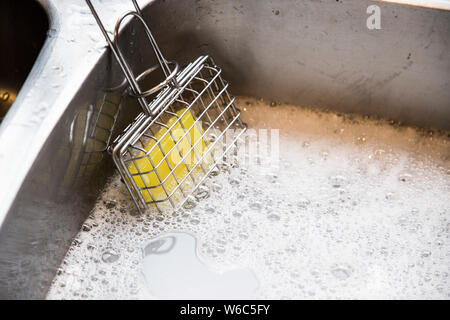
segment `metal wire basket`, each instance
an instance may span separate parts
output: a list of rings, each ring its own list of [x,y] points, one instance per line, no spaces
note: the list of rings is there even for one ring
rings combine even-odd
[[[237,140],[246,130],[246,125],[240,120],[240,111],[234,105],[235,99],[228,92],[229,84],[221,78],[221,70],[209,56],[201,56],[181,70],[175,62],[168,62],[163,56],[142,16],[136,1],[132,0],[136,10],[125,13],[117,22],[114,34],[114,41],[110,40],[90,1],[86,0],[110,46],[125,74],[130,86],[129,94],[137,98],[144,112],[138,115],[135,119],[113,143],[110,149],[115,164],[134,201],[141,213],[152,206],[161,212],[170,208],[174,210],[192,205],[193,195],[210,175],[214,172],[217,165],[235,144]],[[155,87],[144,92],[140,89],[139,82],[152,73],[158,66],[151,67],[135,78],[117,45],[118,32],[123,19],[128,16],[134,16],[143,24],[152,47],[161,68],[166,76],[165,80]],[[156,94],[152,101],[147,101],[148,97]],[[172,71],[168,65],[173,65]]]

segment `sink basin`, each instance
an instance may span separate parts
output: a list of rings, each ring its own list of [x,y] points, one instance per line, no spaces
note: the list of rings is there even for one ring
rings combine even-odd
[[[0,53],[0,123],[13,102],[26,79],[44,43],[49,24],[46,12],[38,2],[31,2],[26,5],[20,4],[16,1],[10,0],[4,0],[0,5],[0,42],[2,49]]]
[[[0,127],[0,259],[0,299],[37,299],[44,298],[63,258],[113,171],[112,160],[105,151],[109,143],[139,111],[136,101],[123,94],[124,78],[86,5],[80,0],[40,0],[19,13],[13,1],[1,2],[7,8],[0,11],[0,22],[12,14],[28,25],[4,33],[2,25],[1,41],[7,43],[7,52],[14,52],[15,62],[11,58],[1,59],[0,91],[7,89],[11,97],[21,91],[13,105],[2,103],[2,111],[10,108]],[[450,11],[380,2],[382,17],[382,30],[370,30],[365,26],[366,10],[374,1],[307,1],[285,0],[261,4],[260,0],[198,1],[157,0],[139,2],[152,30],[167,58],[186,63],[201,54],[211,54],[231,84],[232,93],[316,108],[389,118],[406,124],[429,128],[450,129],[450,53]],[[130,20],[121,32],[121,43],[125,55],[133,57],[129,65],[137,74],[154,63],[139,26]],[[132,7],[131,2],[115,0],[105,4],[97,0],[99,13],[110,31],[119,15]],[[97,118],[109,118],[107,128],[100,134]]]

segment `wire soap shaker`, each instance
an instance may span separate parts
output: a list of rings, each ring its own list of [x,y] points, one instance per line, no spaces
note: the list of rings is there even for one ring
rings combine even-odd
[[[117,20],[114,30],[114,36],[112,41],[90,0],[86,0],[89,7],[124,74],[128,82],[128,94],[135,97],[143,110],[114,141],[109,149],[120,175],[140,212],[152,207],[160,212],[182,208],[188,208],[194,204],[194,196],[204,192],[201,187],[207,178],[216,172],[218,163],[229,152],[246,129],[246,125],[240,120],[240,110],[234,106],[235,98],[228,93],[229,84],[221,76],[222,71],[208,55],[200,56],[181,70],[177,62],[167,62],[143,17],[136,0],[132,0],[135,10],[126,12]],[[151,67],[135,77],[118,44],[120,26],[125,18],[133,15],[142,25],[159,64]],[[154,87],[144,92],[138,84],[158,68],[162,70],[166,79]],[[227,141],[223,143],[225,136]]]

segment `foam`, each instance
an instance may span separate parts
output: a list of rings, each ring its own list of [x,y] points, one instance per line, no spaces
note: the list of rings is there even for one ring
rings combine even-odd
[[[138,299],[155,298],[143,277],[143,248],[154,238],[170,232],[187,232],[197,237],[199,258],[211,269],[221,273],[236,269],[251,270],[260,283],[254,298],[285,299],[312,298],[316,299],[381,298],[409,299],[420,298],[446,299],[450,297],[449,274],[450,198],[450,133],[400,126],[388,120],[318,111],[282,104],[272,107],[265,101],[242,97],[237,102],[243,113],[243,118],[252,129],[270,128],[279,130],[279,164],[273,161],[261,166],[246,166],[241,163],[232,167],[222,167],[220,174],[209,181],[210,197],[199,201],[196,207],[179,215],[159,215],[154,213],[138,216],[126,189],[117,176],[112,177],[67,254],[48,295],[48,299]]]

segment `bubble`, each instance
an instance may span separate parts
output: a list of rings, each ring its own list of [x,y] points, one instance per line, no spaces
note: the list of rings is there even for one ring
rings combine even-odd
[[[348,279],[351,275],[352,272],[350,267],[343,265],[337,265],[339,266],[334,266],[331,271],[332,275],[336,278],[340,280],[344,280]]]
[[[412,180],[412,175],[408,173],[404,173],[398,176],[398,180],[402,182],[408,182]]]
[[[209,206],[205,208],[204,212],[208,214],[212,214],[215,213],[215,209],[212,207]]]
[[[386,193],[385,198],[385,199],[389,201],[394,199],[395,195],[393,194],[395,193],[390,192]]]
[[[216,253],[222,254],[226,252],[226,251],[225,247],[221,246],[217,246],[216,251],[218,252]]]
[[[242,215],[242,213],[238,211],[233,211],[233,216],[237,218],[240,218]]]
[[[358,137],[357,138],[357,143],[362,144],[360,143],[365,143],[366,141],[366,137],[364,136],[360,136]]]
[[[230,178],[229,181],[230,185],[234,186],[238,186],[240,184],[240,180],[236,178]]]
[[[222,185],[217,183],[213,183],[212,186],[214,191],[217,192],[221,191],[223,188],[223,186]]]
[[[197,204],[197,202],[195,198],[191,196],[188,196],[186,201],[185,202],[183,206],[184,209],[189,209],[187,210],[195,208]]]
[[[374,151],[374,154],[375,158],[380,159],[386,154],[386,151],[383,149],[378,149]]]
[[[197,191],[195,196],[197,200],[199,200],[207,198],[209,195],[209,188],[206,186],[200,186]]]
[[[297,249],[295,245],[291,245],[289,246],[284,250],[288,253],[296,253],[297,251]]]
[[[103,252],[101,257],[103,262],[108,263],[112,263],[116,262],[119,258],[120,256],[115,250],[111,249],[108,249]]]
[[[297,207],[301,209],[305,209],[310,205],[310,201],[309,200],[305,198],[301,198],[297,203]]]
[[[345,177],[340,175],[338,175],[330,177],[330,182],[333,188],[339,188],[343,186],[346,182],[346,178]]]
[[[253,202],[251,203],[250,204],[250,208],[254,210],[258,210],[258,211],[262,209],[262,204],[259,202]]]
[[[239,234],[239,238],[243,240],[245,240],[249,238],[249,235],[245,232],[240,232]]]
[[[117,203],[115,202],[117,201],[111,200],[103,202],[105,203],[105,207],[108,209],[112,209],[115,208]]]
[[[423,252],[422,250],[421,257],[425,258],[431,256],[431,251],[428,250],[424,250]]]

